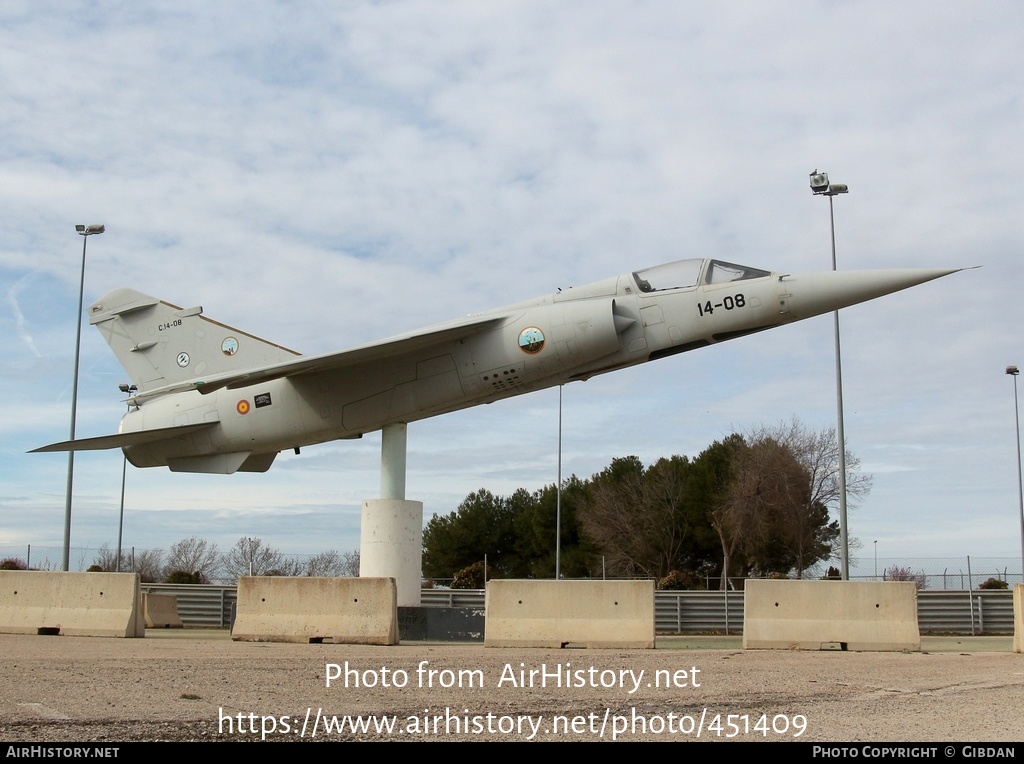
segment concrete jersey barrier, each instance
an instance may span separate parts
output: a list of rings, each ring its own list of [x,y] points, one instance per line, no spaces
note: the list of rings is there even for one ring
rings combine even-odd
[[[240,577],[238,583],[237,607],[232,639],[240,641],[295,642],[317,642],[330,641],[341,644],[394,645],[398,643],[397,608],[397,587],[394,578],[254,577]]]
[[[134,573],[24,571],[0,571],[0,632],[18,634],[54,634],[66,636],[94,636],[132,638],[145,636],[140,590],[140,576]]]
[[[653,581],[566,581],[544,580],[491,580],[486,587],[485,647],[561,647],[573,642],[595,648],[654,648],[655,630]]]
[[[917,620],[917,590],[914,582],[861,582],[839,581],[764,580],[748,579],[745,584],[744,629],[743,645],[745,649],[787,649],[818,650],[827,648],[860,651],[916,651],[920,649],[920,636]]]
[[[142,597],[142,608],[146,628],[183,628],[184,624],[179,616],[177,606],[177,595],[147,593],[143,592]]]

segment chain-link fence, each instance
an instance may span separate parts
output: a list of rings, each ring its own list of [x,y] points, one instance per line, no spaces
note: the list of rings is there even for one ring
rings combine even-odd
[[[850,559],[850,580],[909,580],[918,582],[921,588],[932,590],[959,590],[976,589],[990,579],[1005,582],[1009,587],[1024,582],[1021,571],[1022,564],[1020,557],[981,557],[967,556],[959,558],[891,558],[861,557]]]
[[[178,580],[177,583],[199,583],[234,584],[239,575],[337,576],[358,576],[359,555],[357,551],[341,552],[331,550],[314,555],[286,554],[265,545],[260,539],[244,538],[225,552],[221,552],[208,543],[202,550],[190,549],[191,554],[183,554],[181,549],[144,549],[133,547],[123,547],[119,561],[116,549],[105,545],[101,547],[71,547],[69,557],[69,570],[74,571],[101,570],[105,571],[138,572],[145,583],[163,583],[173,573],[198,574],[195,580]],[[63,547],[0,545],[0,568],[54,571],[63,569]]]
[[[990,579],[1006,582],[1008,586],[1023,582],[1020,559],[1011,557],[973,557],[925,558],[860,556],[850,559],[850,580],[913,580],[927,590],[959,590],[976,589]],[[225,552],[216,552],[201,565],[203,583],[234,584],[239,575],[294,575],[337,576],[358,575],[359,556],[357,550],[341,553],[333,550],[314,555],[285,554],[264,545],[260,539],[244,538]],[[174,569],[185,569],[176,563],[170,550],[128,547],[122,550],[120,570],[139,572],[147,582],[163,582]],[[41,570],[62,570],[63,553],[61,547],[0,545],[0,561],[13,561],[15,566]],[[92,566],[113,571],[117,566],[117,550],[104,546],[99,548],[73,547],[70,552],[70,570],[85,571]],[[817,571],[804,577],[821,577],[826,571]],[[709,585],[708,589],[719,589],[716,577]]]

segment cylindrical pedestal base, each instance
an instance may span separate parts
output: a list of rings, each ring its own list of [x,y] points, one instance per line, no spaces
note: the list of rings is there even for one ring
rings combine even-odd
[[[423,509],[423,502],[406,500],[382,499],[363,500],[362,507],[360,554],[360,577],[391,577],[396,579],[398,606],[420,606]]]

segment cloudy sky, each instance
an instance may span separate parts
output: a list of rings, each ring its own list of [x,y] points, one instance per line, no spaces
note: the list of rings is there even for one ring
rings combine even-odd
[[[1020,570],[1013,385],[1004,368],[1024,361],[1021,338],[1022,162],[1024,8],[1013,2],[442,2],[8,2],[0,4],[1,388],[7,412],[0,420],[0,555],[62,544],[66,457],[24,452],[67,437],[81,246],[74,224],[105,223],[106,234],[89,238],[85,302],[127,285],[310,354],[329,352],[465,314],[679,258],[712,257],[788,272],[830,268],[828,202],[809,192],[808,173],[820,168],[851,191],[835,200],[839,268],[983,266],[842,312],[848,447],[874,477],[874,491],[849,519],[863,557],[904,558],[999,558]],[[693,455],[729,433],[796,417],[814,429],[835,425],[832,320],[825,317],[568,386],[564,391],[564,472],[588,477],[617,456]],[[360,501],[379,491],[379,435],[283,454],[269,473],[210,476],[128,468],[125,546],[162,547],[194,533],[226,545],[255,534],[288,553],[357,547]],[[452,511],[471,490],[536,489],[556,478],[558,393],[550,390],[410,425],[408,495],[424,502],[426,516]],[[74,547],[116,542],[122,455],[111,450],[76,458]],[[85,325],[77,431],[80,438],[114,432],[124,407],[116,385],[128,380],[98,333]]]

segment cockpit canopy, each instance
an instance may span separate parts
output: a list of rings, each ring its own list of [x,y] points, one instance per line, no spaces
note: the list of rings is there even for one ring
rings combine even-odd
[[[739,265],[718,260],[698,259],[688,259],[644,269],[633,274],[640,291],[646,293],[702,285],[727,283],[770,276],[770,271]]]

